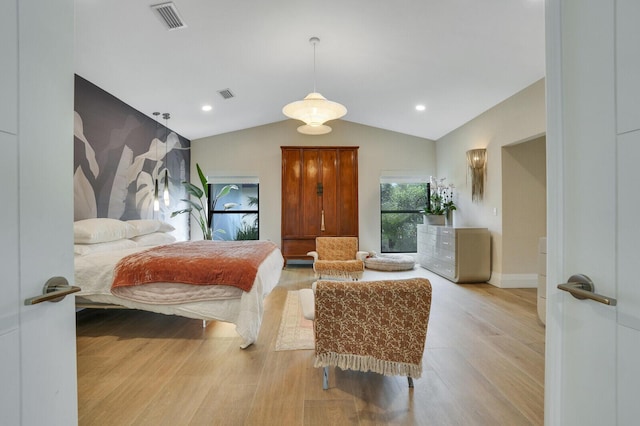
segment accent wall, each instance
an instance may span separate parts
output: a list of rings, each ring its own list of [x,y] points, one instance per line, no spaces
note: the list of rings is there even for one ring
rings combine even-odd
[[[189,239],[188,215],[184,214],[171,218],[171,212],[183,208],[179,199],[188,198],[181,182],[190,180],[190,141],[162,124],[162,114],[155,120],[128,105],[77,74],[75,78],[74,123],[74,220],[101,217],[125,220],[156,218],[172,224],[176,229],[174,235],[181,240]],[[170,203],[167,207],[162,200],[165,171],[168,171]],[[158,181],[160,194],[160,211],[154,211],[153,205],[156,179]]]

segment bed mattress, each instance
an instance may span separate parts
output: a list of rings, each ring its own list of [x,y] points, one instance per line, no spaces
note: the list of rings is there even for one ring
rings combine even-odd
[[[129,308],[205,320],[214,320],[235,323],[237,333],[244,339],[241,347],[245,348],[255,342],[259,332],[264,311],[263,302],[264,297],[269,294],[278,283],[284,262],[281,252],[275,248],[260,265],[251,290],[246,292],[234,287],[221,285],[209,286],[206,290],[201,288],[194,291],[207,291],[209,300],[184,303],[149,304],[126,299],[110,294],[115,264],[123,257],[146,249],[146,247],[91,254],[75,257],[75,285],[81,287],[81,291],[75,294],[81,299],[103,304],[113,304]],[[184,290],[181,284],[158,283],[156,291],[179,292]],[[149,289],[153,290],[153,283]]]

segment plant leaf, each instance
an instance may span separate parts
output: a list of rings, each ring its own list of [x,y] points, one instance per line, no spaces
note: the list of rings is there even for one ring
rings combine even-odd
[[[201,198],[204,194],[202,190],[196,186],[189,182],[184,181],[183,184],[188,194],[193,196],[197,198]]]
[[[151,175],[146,172],[141,172],[137,175],[136,184],[135,201],[138,212],[139,211],[142,218],[153,218],[153,193],[154,183]]]
[[[93,188],[86,177],[80,166],[79,165],[74,174],[74,220],[93,218],[97,217],[97,210],[96,199]]]
[[[83,126],[83,122],[81,116],[74,110],[74,136],[84,143],[85,151],[85,155],[94,178],[98,176],[99,172],[99,166],[96,160],[95,153],[93,148],[86,138],[84,134]]]
[[[227,195],[232,189],[237,190],[239,190],[238,189],[237,185],[233,185],[232,184],[228,185],[225,185],[219,192],[216,197],[216,199],[222,198],[223,197]]]
[[[128,169],[133,161],[133,151],[125,143],[115,174],[109,200],[108,213],[108,217],[113,218],[121,218],[125,210],[125,205],[128,192]]]
[[[204,208],[200,205],[190,200],[184,200],[186,203],[190,205],[192,209],[196,209],[198,211],[202,211],[203,209]]]
[[[190,208],[185,209],[171,212],[171,216],[172,218],[178,215],[185,213],[191,213],[192,209]]]
[[[206,190],[208,183],[207,179],[203,173],[198,163],[196,163],[196,166],[199,177],[200,180],[202,185],[203,191],[207,191]]]

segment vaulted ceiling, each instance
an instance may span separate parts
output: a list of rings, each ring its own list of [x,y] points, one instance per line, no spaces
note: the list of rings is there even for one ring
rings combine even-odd
[[[187,27],[170,31],[150,6],[163,0],[76,0],[76,41],[75,72],[152,118],[154,111],[171,113],[169,127],[191,140],[283,120],[282,106],[302,98],[314,89],[314,57],[310,37],[317,36],[315,82],[317,90],[329,99],[344,104],[348,110],[345,120],[430,139],[439,138],[544,76],[544,0],[327,0],[323,1],[293,0],[173,0],[174,5]],[[218,92],[229,89],[234,97],[225,100]],[[427,106],[421,113],[414,108],[418,104]],[[212,105],[211,111],[202,111],[202,105]]]

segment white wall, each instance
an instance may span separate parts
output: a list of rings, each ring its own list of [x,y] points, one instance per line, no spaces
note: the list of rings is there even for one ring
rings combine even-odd
[[[197,178],[195,166],[197,162],[207,176],[240,175],[258,176],[260,181],[260,239],[268,239],[281,244],[281,146],[359,146],[359,221],[360,249],[370,251],[380,251],[380,217],[379,178],[383,172],[400,175],[436,175],[436,162],[435,141],[384,130],[341,120],[330,122],[333,131],[327,135],[313,136],[302,135],[295,130],[301,124],[293,120],[285,120],[280,122],[192,141],[191,171],[192,181]],[[194,237],[200,238],[195,229]]]
[[[542,136],[546,133],[544,80],[540,80],[441,138],[437,142],[339,120],[330,123],[334,130],[326,136],[308,136],[299,134],[296,130],[298,122],[289,120],[192,141],[192,177],[196,177],[194,164],[199,163],[206,175],[252,175],[260,178],[260,237],[280,243],[280,189],[281,169],[280,146],[359,146],[359,167],[360,245],[363,250],[380,250],[379,179],[382,173],[413,174],[420,173],[426,176],[447,177],[447,182],[456,185],[458,210],[454,212],[454,226],[488,227],[492,235],[492,284],[503,287],[514,286],[535,286],[535,277],[528,283],[523,283],[520,276],[531,272],[508,267],[506,275],[503,268],[502,189],[502,147]],[[467,175],[466,151],[474,148],[486,148],[488,152],[487,177],[484,200],[476,204],[471,201],[471,182]]]
[[[545,89],[544,80],[540,80],[436,141],[438,177],[447,177],[447,181],[454,184],[458,190],[458,210],[454,212],[454,225],[486,227],[492,232],[492,274],[491,283],[498,286],[509,286],[510,277],[503,276],[502,209],[502,147],[517,142],[526,141],[545,134],[546,130],[545,103]],[[467,175],[466,150],[486,147],[488,156],[484,201],[474,204],[471,199],[471,182]]]
[[[502,268],[503,274],[534,275],[537,283],[539,238],[546,236],[546,137],[541,137],[530,141],[503,147],[502,154],[502,167],[503,213],[502,217],[503,239],[503,261]]]

